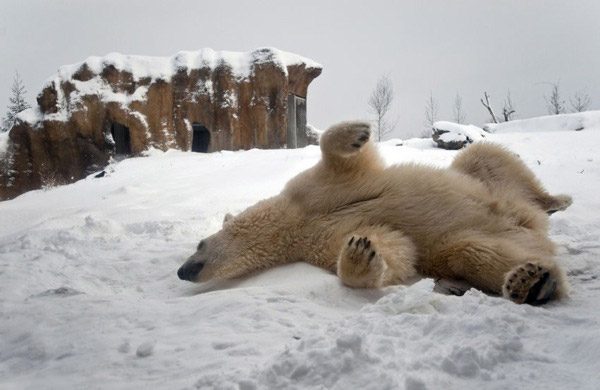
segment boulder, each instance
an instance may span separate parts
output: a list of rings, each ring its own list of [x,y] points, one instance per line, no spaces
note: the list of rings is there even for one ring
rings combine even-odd
[[[436,143],[439,148],[450,150],[456,150],[464,148],[469,144],[485,138],[485,131],[478,127],[473,125],[464,125],[446,121],[438,121],[433,124],[432,133],[432,138]]]

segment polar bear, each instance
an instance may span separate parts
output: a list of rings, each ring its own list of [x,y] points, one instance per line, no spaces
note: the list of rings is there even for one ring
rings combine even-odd
[[[291,179],[280,194],[257,203],[236,216],[227,215],[219,232],[200,241],[195,252],[177,272],[180,279],[196,282],[240,277],[259,270],[290,262],[303,261],[336,273],[345,285],[358,288],[374,288],[407,282],[421,276],[461,281],[490,294],[501,295],[517,303],[541,304],[567,295],[566,276],[555,261],[555,246],[548,237],[548,214],[569,207],[572,199],[567,195],[553,196],[547,193],[533,174],[517,156],[499,146],[486,143],[475,144],[460,152],[449,168],[442,169],[416,164],[405,164],[386,167],[372,140],[369,123],[352,121],[336,124],[323,133],[320,142],[322,158],[316,165]]]

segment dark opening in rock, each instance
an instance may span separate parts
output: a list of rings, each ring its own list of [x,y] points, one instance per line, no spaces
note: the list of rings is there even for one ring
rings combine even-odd
[[[125,126],[118,123],[113,123],[111,127],[111,132],[113,139],[115,143],[115,155],[131,155],[131,140],[129,128]]]
[[[204,126],[195,122],[192,127],[193,127],[192,150],[194,152],[207,153],[209,148],[210,142],[210,133],[208,129]]]

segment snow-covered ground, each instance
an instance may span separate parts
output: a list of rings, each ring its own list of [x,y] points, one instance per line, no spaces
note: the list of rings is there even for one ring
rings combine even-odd
[[[491,123],[485,125],[484,128],[488,131],[499,133],[553,131],[577,131],[593,129],[600,129],[600,111],[587,111],[583,112],[554,115],[550,115],[525,119],[509,121],[497,124]]]
[[[226,212],[236,213],[262,198],[277,193],[289,178],[318,161],[319,149],[313,146],[298,150],[258,150],[204,154],[153,151],[146,157],[129,159],[110,165],[104,178],[89,178],[68,186],[31,192],[0,204],[0,389],[214,388],[219,389],[442,389],[597,389],[600,383],[600,192],[600,130],[583,131],[491,134],[487,139],[505,144],[520,155],[552,192],[572,193],[575,202],[569,210],[552,216],[552,232],[573,288],[571,299],[541,307],[519,305],[472,290],[461,298],[432,292],[433,281],[425,279],[413,285],[374,290],[354,290],[342,286],[336,276],[304,264],[293,264],[259,274],[245,280],[203,287],[178,280],[177,267],[191,254],[200,238],[217,231]],[[435,148],[432,140],[393,141],[379,145],[389,163],[415,161],[443,166],[457,153]]]

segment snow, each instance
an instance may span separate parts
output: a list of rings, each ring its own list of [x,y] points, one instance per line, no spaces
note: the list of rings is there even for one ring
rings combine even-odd
[[[561,388],[596,389],[600,379],[600,215],[599,131],[488,134],[487,140],[499,142],[519,154],[553,193],[571,193],[576,201],[569,210],[551,216],[551,231],[573,288],[570,300],[539,307],[520,305],[470,289],[463,298],[433,293],[433,282],[427,278],[409,286],[396,286],[378,290],[359,290],[343,287],[335,275],[299,262],[236,281],[196,285],[178,280],[176,270],[193,251],[199,239],[218,230],[226,212],[237,213],[258,200],[279,192],[290,177],[314,164],[321,154],[317,146],[288,150],[256,150],[207,154],[152,150],[142,157],[111,163],[102,179],[91,176],[71,185],[30,192],[0,204],[0,388],[81,388],[348,389],[402,389]],[[378,146],[388,162],[418,162],[446,167],[456,152],[436,148],[431,139],[386,141]]]
[[[8,149],[9,145],[9,132],[7,131],[5,132],[0,132],[0,158],[4,157]]]
[[[451,142],[464,142],[468,140],[471,142],[481,141],[485,136],[485,132],[479,127],[472,125],[466,125],[445,121],[435,121],[432,128],[442,133],[439,138],[446,143]]]
[[[24,110],[17,114],[16,119],[27,123],[33,124],[37,123],[40,118],[44,116],[43,115],[37,106]]]
[[[112,66],[117,70],[131,73],[135,82],[145,78],[170,82],[173,76],[182,69],[191,70],[206,67],[213,70],[220,66],[228,66],[235,78],[246,79],[251,76],[254,66],[268,62],[276,64],[284,74],[288,74],[287,66],[304,65],[308,68],[323,68],[320,64],[310,59],[274,48],[266,47],[247,52],[218,51],[208,48],[192,51],[181,51],[170,57],[158,57],[110,53],[104,56],[92,56],[81,62],[60,67],[57,73],[47,80],[44,87],[51,86],[57,91],[59,106],[58,113],[44,114],[36,107],[21,112],[18,116],[19,120],[33,125],[43,120],[68,121],[70,117],[70,106],[75,106],[80,102],[82,97],[91,95],[98,96],[102,101],[119,103],[126,111],[132,101],[145,101],[148,87],[140,86],[131,95],[124,92],[115,92],[113,87],[104,80],[100,75],[105,67]],[[82,81],[73,78],[83,65],[87,66],[94,75],[90,80]],[[212,95],[213,91],[212,81],[208,80],[198,87],[196,93]],[[61,86],[67,80],[76,87],[68,96],[64,96]],[[238,97],[231,93],[227,98],[228,107],[236,107]]]
[[[225,65],[230,67],[233,74],[239,78],[247,78],[251,75],[253,63],[259,64],[272,61],[278,64],[287,75],[287,66],[304,64],[310,68],[323,68],[319,63],[296,54],[286,52],[275,48],[265,47],[248,52],[216,51],[210,48],[206,48],[195,51],[181,51],[171,57],[160,57],[133,55],[126,55],[119,53],[111,53],[104,56],[93,56],[80,63],[62,66],[58,71],[58,77],[62,80],[71,80],[76,73],[85,63],[94,74],[100,74],[105,67],[112,65],[118,70],[131,73],[135,81],[148,77],[154,80],[159,79],[170,81],[173,75],[180,69],[197,69],[203,67],[208,67],[213,70],[219,66]]]
[[[510,121],[498,124],[487,124],[483,127],[488,131],[498,133],[526,132],[553,131],[576,131],[596,129],[600,129],[600,111],[588,111],[585,112],[545,116],[527,119]]]

